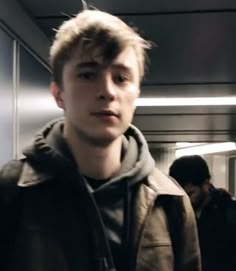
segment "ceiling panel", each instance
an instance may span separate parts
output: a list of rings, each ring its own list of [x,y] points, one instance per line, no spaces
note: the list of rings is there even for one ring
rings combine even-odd
[[[159,0],[161,1],[153,0],[149,1],[137,0],[122,1],[120,0],[92,0],[86,2],[95,6],[96,8],[108,11],[109,12],[122,14],[131,13],[140,13],[169,12],[190,11],[213,10],[222,10],[236,9],[236,0],[200,0],[196,1],[182,0]],[[28,9],[33,16],[60,16],[63,11],[63,13],[72,14],[77,13],[81,8],[81,2],[78,0],[69,0],[65,1],[51,0],[42,0],[38,1],[32,0],[20,0],[24,7]]]
[[[235,33],[236,17],[234,12],[226,13],[206,13],[184,14],[153,16],[129,16],[127,19],[133,22],[138,28],[142,29],[145,37],[155,42],[159,46],[150,51],[150,56],[151,64],[146,82],[149,84],[172,84],[193,83],[236,82],[236,55],[235,51],[236,45],[236,37]]]
[[[148,70],[147,76],[144,83],[149,85],[164,84],[182,84],[190,83],[197,84],[220,83],[229,83],[236,82],[236,37],[235,33],[236,19],[235,12],[224,12],[222,13],[208,13],[152,15],[138,16],[129,16],[123,17],[127,22],[131,22],[138,27],[146,38],[156,43],[157,47],[153,48],[150,52],[149,56],[151,64]],[[51,28],[56,28],[62,21],[58,19],[42,19],[37,21],[48,35],[52,35]]]
[[[233,0],[201,0],[196,1],[182,0],[158,0],[160,1],[154,0],[149,1],[139,0],[130,0],[126,1],[114,0],[98,0],[94,2],[96,7],[114,13],[139,13],[172,12],[186,11],[203,10],[236,9],[236,2]]]

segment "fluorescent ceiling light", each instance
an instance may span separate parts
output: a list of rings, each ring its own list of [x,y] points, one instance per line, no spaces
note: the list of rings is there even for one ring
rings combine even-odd
[[[203,143],[199,143],[185,142],[176,142],[175,145],[176,147],[174,148],[179,149],[177,148],[191,147],[199,145],[203,145]]]
[[[216,153],[220,152],[236,150],[236,143],[234,142],[225,142],[221,143],[218,143],[206,144],[198,146],[188,147],[177,149],[176,148],[175,155],[177,157],[179,157],[189,155],[199,155],[203,154]]]
[[[138,98],[136,101],[136,106],[204,106],[225,105],[236,105],[236,96],[229,96],[227,97],[196,97],[188,98],[184,97],[180,98],[181,97],[175,98],[154,98],[156,97],[150,98]]]

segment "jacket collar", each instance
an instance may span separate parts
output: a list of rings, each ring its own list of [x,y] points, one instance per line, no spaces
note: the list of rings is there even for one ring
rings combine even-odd
[[[149,188],[155,192],[152,194],[159,195],[168,195],[181,196],[185,195],[185,192],[175,180],[169,177],[168,177],[160,171],[158,169],[154,168],[150,175],[148,176],[147,180],[147,184]],[[25,187],[27,187],[37,185],[45,182],[53,178],[53,176],[48,173],[49,172],[45,173],[41,171],[39,171],[35,172],[35,168],[34,170],[28,163],[24,163],[24,164],[21,175],[18,182],[18,186]]]
[[[148,180],[148,185],[155,193],[153,194],[160,195],[167,195],[180,196],[184,196],[185,194],[184,190],[181,187],[174,179],[168,176],[168,177],[159,170],[156,168],[154,168],[152,172],[149,176],[147,182]]]
[[[31,165],[26,162],[23,167],[22,172],[18,181],[17,185],[21,187],[28,187],[37,185],[45,182],[53,178],[51,177],[54,177],[47,172],[37,171],[31,167]]]

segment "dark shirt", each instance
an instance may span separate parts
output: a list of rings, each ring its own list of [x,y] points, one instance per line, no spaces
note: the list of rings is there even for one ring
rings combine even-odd
[[[110,247],[114,263],[117,271],[123,271],[127,270],[128,266],[126,255],[124,255],[124,251],[127,255],[127,252],[124,246],[124,231],[126,231],[124,224],[124,197],[126,194],[125,190],[122,197],[118,196],[116,199],[116,194],[112,193],[110,199],[107,194],[103,195],[95,192],[94,196],[102,218],[104,224],[106,236],[109,242]],[[111,180],[109,179],[102,179],[104,180],[95,179],[85,176],[85,178],[93,190],[95,191]],[[109,206],[109,208],[106,207]],[[113,218],[116,217],[116,219]]]
[[[236,269],[236,202],[233,200],[228,192],[222,189],[216,189],[212,186],[211,198],[210,200],[203,210],[200,217],[197,220],[199,234],[199,238],[202,257],[202,271],[235,271]]]

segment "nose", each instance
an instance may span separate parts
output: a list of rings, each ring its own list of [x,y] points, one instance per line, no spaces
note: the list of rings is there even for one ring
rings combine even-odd
[[[105,75],[100,78],[98,88],[97,95],[99,99],[110,100],[114,100],[117,94],[117,90],[116,86],[113,81],[112,78],[112,76],[108,74],[109,75]]]

